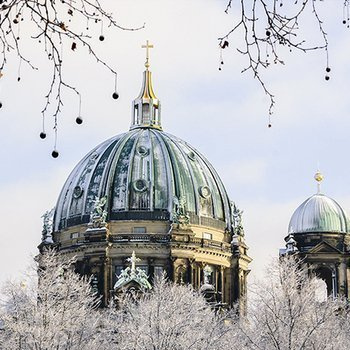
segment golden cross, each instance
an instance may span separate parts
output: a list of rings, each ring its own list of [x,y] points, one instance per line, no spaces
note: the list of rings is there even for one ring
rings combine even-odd
[[[146,58],[145,67],[148,69],[150,65],[149,62],[149,50],[150,48],[154,48],[153,44],[149,44],[149,42],[147,39],[146,44],[147,45],[142,45],[142,48],[146,48]]]

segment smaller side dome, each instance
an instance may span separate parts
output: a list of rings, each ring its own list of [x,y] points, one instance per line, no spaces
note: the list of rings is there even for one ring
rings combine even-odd
[[[292,216],[289,225],[288,232],[289,234],[294,233],[330,232],[343,233],[349,233],[350,226],[350,222],[349,218],[341,206],[333,199],[323,194],[318,193],[305,200],[295,211]]]

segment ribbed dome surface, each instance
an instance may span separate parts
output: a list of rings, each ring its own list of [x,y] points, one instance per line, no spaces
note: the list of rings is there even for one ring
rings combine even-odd
[[[348,233],[350,226],[348,217],[340,205],[334,200],[322,194],[315,194],[303,202],[295,211],[290,221],[288,232],[291,233],[326,232],[331,232]]]
[[[182,203],[189,215],[191,223],[223,227],[230,225],[230,204],[222,182],[212,166],[199,152],[185,142],[173,136],[153,128],[138,128],[114,137],[102,143],[85,156],[74,169],[64,185],[57,204],[54,220],[54,230],[57,231],[63,228],[88,222],[95,198],[107,195],[108,200],[107,207],[108,216],[106,220],[171,220],[174,204]]]

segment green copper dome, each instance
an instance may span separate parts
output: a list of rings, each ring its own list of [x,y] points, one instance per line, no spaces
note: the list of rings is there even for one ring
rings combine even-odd
[[[75,168],[64,185],[56,207],[55,218],[55,231],[71,226],[88,222],[96,198],[107,196],[108,200],[107,204],[108,220],[172,220],[173,213],[177,206],[181,205],[190,218],[191,223],[221,228],[230,227],[230,207],[228,198],[222,182],[211,164],[195,149],[187,143],[156,128],[138,128],[121,135],[116,136],[99,145],[85,156]]]
[[[340,205],[334,200],[323,194],[318,193],[305,200],[295,211],[290,221],[288,232],[291,233],[325,232],[348,233],[350,232],[350,222],[348,216]]]
[[[222,229],[231,229],[231,207],[224,186],[211,164],[195,149],[187,143],[162,131],[161,120],[161,105],[153,90],[147,50],[146,64],[141,91],[132,104],[132,122],[129,132],[114,137],[99,145],[85,156],[75,168],[64,185],[55,210],[54,221],[54,231],[88,222],[96,200],[105,197],[107,198],[105,209],[107,213],[107,220],[165,220],[176,221],[177,214],[184,216],[190,223]]]

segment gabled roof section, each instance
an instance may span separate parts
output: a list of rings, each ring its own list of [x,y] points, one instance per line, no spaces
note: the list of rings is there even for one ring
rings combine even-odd
[[[326,241],[322,241],[307,252],[308,254],[311,253],[313,254],[318,253],[329,253],[342,254],[342,252],[338,249],[327,242]]]

